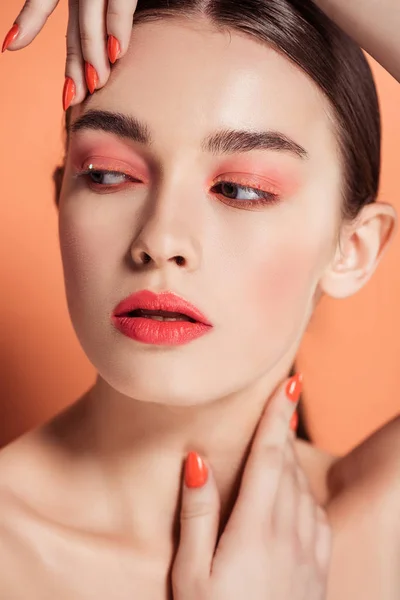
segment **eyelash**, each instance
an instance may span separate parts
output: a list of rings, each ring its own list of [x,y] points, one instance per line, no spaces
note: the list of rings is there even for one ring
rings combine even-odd
[[[279,195],[272,188],[268,190],[263,189],[267,184],[262,185],[255,182],[251,182],[242,179],[238,180],[232,180],[226,177],[222,177],[215,182],[212,189],[221,184],[230,184],[247,192],[255,192],[260,194],[260,198],[249,200],[238,200],[224,196],[224,202],[234,207],[241,206],[248,206],[252,207],[269,205],[278,203],[280,199]],[[89,177],[94,174],[122,176],[134,183],[140,183],[140,181],[129,175],[121,171],[100,169],[91,168],[77,173],[74,178],[81,178]],[[112,189],[117,188],[119,184],[103,184],[97,183],[91,180],[90,183],[104,189]]]

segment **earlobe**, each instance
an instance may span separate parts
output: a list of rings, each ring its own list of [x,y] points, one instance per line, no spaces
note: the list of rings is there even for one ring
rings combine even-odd
[[[333,259],[320,280],[321,291],[334,298],[343,298],[353,295],[366,284],[374,272],[385,251],[388,247],[397,229],[397,213],[391,205],[379,202],[364,206],[355,220],[351,223],[347,222],[342,226],[340,233],[340,239]]]

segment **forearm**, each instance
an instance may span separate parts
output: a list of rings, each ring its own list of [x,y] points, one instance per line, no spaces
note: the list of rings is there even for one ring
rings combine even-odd
[[[400,83],[400,0],[313,0],[317,5],[343,30],[376,60]]]

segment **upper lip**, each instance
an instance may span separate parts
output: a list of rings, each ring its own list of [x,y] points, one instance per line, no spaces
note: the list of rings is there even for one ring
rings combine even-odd
[[[138,309],[168,312],[180,313],[189,317],[203,324],[211,326],[211,324],[202,312],[186,300],[174,293],[170,292],[166,292],[156,293],[149,290],[142,290],[134,293],[120,302],[115,308],[113,312],[113,316],[123,316],[132,311]]]

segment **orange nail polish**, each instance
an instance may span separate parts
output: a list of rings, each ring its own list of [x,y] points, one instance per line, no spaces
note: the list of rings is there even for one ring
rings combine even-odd
[[[90,63],[86,62],[85,62],[85,76],[87,85],[90,93],[91,93],[92,95],[96,88],[98,81],[98,75],[94,67]]]
[[[185,466],[185,482],[188,487],[193,488],[202,487],[206,483],[208,475],[208,471],[207,467],[201,457],[195,452],[191,451],[188,455],[186,459]]]
[[[298,415],[297,411],[295,411],[292,416],[290,423],[290,429],[294,431],[298,430],[297,429],[298,423]]]
[[[299,373],[291,377],[288,381],[286,388],[286,394],[289,400],[297,404],[301,392],[302,386],[302,374]]]
[[[19,30],[19,26],[15,23],[5,37],[4,41],[3,42],[2,51],[3,53],[16,38],[18,36]]]
[[[108,38],[107,48],[108,52],[108,56],[111,63],[115,63],[121,50],[120,49],[120,45],[118,40],[113,35],[109,35]]]
[[[66,76],[63,91],[63,95],[62,99],[63,103],[63,107],[64,111],[66,111],[70,105],[72,101],[75,96],[76,91],[76,87],[74,82],[72,78]]]

